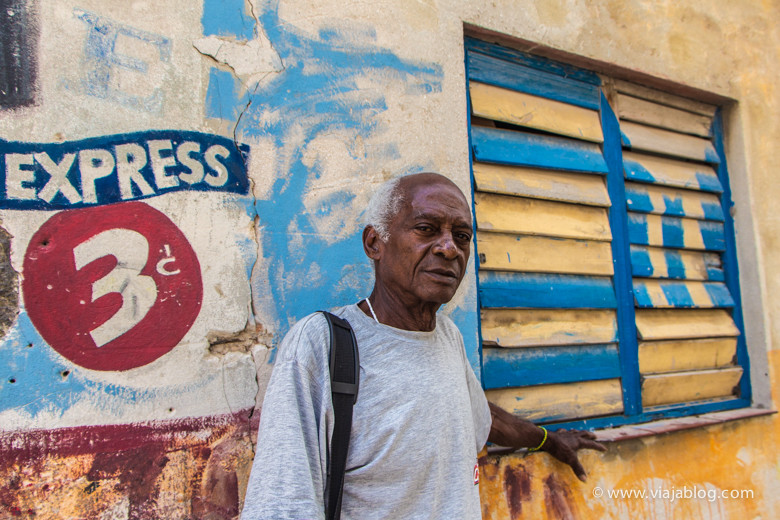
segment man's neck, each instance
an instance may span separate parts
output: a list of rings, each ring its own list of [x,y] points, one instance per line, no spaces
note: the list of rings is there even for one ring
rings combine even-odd
[[[436,325],[436,314],[441,304],[432,303],[410,304],[404,302],[397,296],[375,287],[369,298],[376,318],[379,323],[403,330],[416,331],[433,331]],[[373,317],[371,311],[365,301],[361,301],[358,306],[366,315]]]

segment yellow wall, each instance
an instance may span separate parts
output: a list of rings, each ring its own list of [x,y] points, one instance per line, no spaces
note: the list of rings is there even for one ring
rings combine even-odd
[[[587,483],[581,483],[567,467],[546,454],[500,456],[487,456],[481,459],[480,489],[484,520],[526,518],[543,519],[698,518],[739,519],[778,518],[780,506],[776,499],[780,485],[780,459],[777,454],[780,437],[780,417],[775,414],[678,432],[610,443],[605,453],[583,452],[581,459],[588,473]],[[616,490],[645,492],[647,498],[610,498],[609,493]],[[780,353],[774,351],[771,356],[773,375],[780,371]],[[720,498],[720,492],[747,492],[740,498]],[[685,498],[686,493],[702,494],[705,498]]]

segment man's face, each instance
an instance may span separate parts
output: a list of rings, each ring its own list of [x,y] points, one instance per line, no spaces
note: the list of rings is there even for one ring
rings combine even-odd
[[[381,245],[381,255],[377,263],[377,281],[401,297],[402,302],[408,306],[429,303],[441,305],[452,299],[464,275],[470,252],[472,233],[472,221],[469,207],[463,195],[456,186],[440,176],[420,175],[402,179],[402,186],[405,190],[405,201],[403,207],[389,225],[389,240]]]

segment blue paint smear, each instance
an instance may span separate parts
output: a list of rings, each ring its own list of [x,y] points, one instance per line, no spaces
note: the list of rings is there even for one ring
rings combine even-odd
[[[717,177],[713,174],[708,174],[704,172],[697,172],[696,177],[700,190],[720,193],[723,191],[723,187]]]
[[[665,214],[679,216],[685,216],[685,211],[683,207],[683,201],[681,195],[673,198],[664,193],[663,198],[665,206]]]
[[[230,73],[213,67],[210,71],[209,80],[206,97],[206,117],[223,119],[229,121],[236,122],[240,108],[246,104],[246,96],[239,97],[241,86],[240,82]]]
[[[85,391],[85,385],[75,377],[63,378],[62,371],[73,369],[47,345],[34,328],[26,313],[22,311],[13,326],[6,335],[0,349],[0,366],[4,367],[0,382],[0,396],[2,396],[2,410],[24,408],[30,415],[35,415],[43,410],[61,410],[63,402],[69,406],[73,396]]]
[[[635,211],[652,212],[654,208],[651,198],[647,192],[636,188],[636,186],[626,185],[626,196],[628,208]]]
[[[247,0],[205,0],[203,4],[203,13],[201,22],[203,27],[203,36],[213,35],[220,36],[233,36],[238,39],[249,40],[253,39],[254,35],[255,20],[247,14]]]
[[[723,269],[715,267],[707,267],[707,274],[708,280],[713,281],[718,281],[722,282],[725,281],[725,277]]]
[[[621,138],[621,143],[624,147],[629,148],[631,148],[631,144],[630,140],[626,134],[621,130],[620,132]]]
[[[704,221],[699,221],[699,225],[700,231],[704,245],[707,250],[723,251],[725,248],[725,243],[724,228],[724,224]]]
[[[632,246],[630,249],[630,255],[633,275],[639,277],[648,277],[653,274],[654,270],[648,251],[643,248],[637,248]]]
[[[721,160],[716,150],[712,146],[708,146],[705,150],[705,160],[710,163],[719,164]]]
[[[701,206],[704,213],[705,219],[723,221],[724,219],[724,213],[720,204],[706,201],[702,201]]]
[[[163,389],[136,389],[125,386],[94,381],[80,368],[59,355],[45,342],[35,329],[25,311],[21,309],[16,321],[0,344],[0,365],[2,372],[0,379],[0,411],[15,409],[23,415],[34,417],[43,411],[59,418],[72,406],[82,402],[84,395],[100,395],[109,396],[129,406],[135,403],[159,399],[163,393],[167,396],[191,392],[199,386],[206,385],[215,377],[221,377],[221,373],[205,374],[195,384],[167,386]]]
[[[148,63],[135,57],[116,52],[116,43],[120,36],[135,39],[150,45],[157,47],[159,60],[163,62],[170,62],[172,43],[170,39],[158,34],[143,31],[127,25],[118,23],[108,18],[76,8],[73,14],[89,26],[84,47],[84,53],[86,74],[81,83],[80,89],[83,93],[102,99],[110,100],[129,108],[159,114],[163,110],[164,95],[162,89],[156,87],[148,97],[140,97],[113,87],[117,82],[113,79],[116,68],[125,68],[145,75],[148,70]]]
[[[235,236],[236,243],[235,244],[238,250],[240,256],[245,266],[246,280],[251,280],[251,274],[257,260],[257,245],[253,238],[249,236],[242,236],[237,233]],[[225,200],[223,203],[226,207],[234,207],[239,209],[248,216],[250,220],[256,216],[254,204],[254,199],[250,197],[237,197]]]
[[[674,283],[665,283],[661,282],[660,286],[669,304],[670,304],[674,307],[690,308],[696,306],[685,284],[680,282]]]
[[[712,302],[715,307],[733,307],[735,303],[726,285],[721,283],[705,283],[705,288]]]
[[[628,213],[628,225],[629,241],[634,244],[649,244],[649,239],[646,217],[643,215],[632,213]]]
[[[685,246],[684,233],[682,222],[680,219],[662,217],[662,229],[663,245],[666,247],[676,247],[680,248]]]
[[[645,168],[644,166],[637,162],[626,159],[624,159],[625,174],[627,178],[648,183],[655,183],[656,180],[650,171]]]
[[[333,230],[333,235],[323,236],[315,225],[318,219],[351,209],[352,196],[345,192],[323,199],[318,208],[304,208],[303,196],[312,180],[324,174],[322,165],[303,160],[308,146],[322,134],[344,133],[359,138],[370,138],[385,131],[380,116],[388,109],[383,88],[362,88],[367,84],[400,84],[405,93],[421,95],[441,91],[442,69],[438,64],[403,60],[388,50],[377,46],[375,30],[363,24],[349,28],[325,27],[315,36],[279,19],[277,0],[257,4],[258,20],[284,65],[284,69],[240,99],[235,95],[237,82],[225,73],[212,72],[206,109],[211,116],[234,120],[239,110],[243,112],[236,129],[242,142],[252,142],[253,138],[271,139],[285,163],[266,200],[258,200],[255,206],[262,232],[263,264],[269,267],[268,276],[258,276],[257,280],[269,280],[269,287],[257,287],[253,280],[253,293],[270,295],[277,313],[276,323],[266,324],[278,331],[274,341],[279,340],[294,322],[312,312],[352,303],[368,295],[373,284],[372,269],[362,250],[361,231],[342,236],[342,230]],[[354,158],[372,165],[398,157],[399,153],[389,135],[390,145],[355,150]],[[474,331],[475,318],[455,312],[457,324]],[[425,165],[409,165],[407,169],[393,174],[411,173],[425,169]],[[477,347],[471,344],[468,349],[472,358]],[[223,5],[215,0],[207,0],[206,4]],[[232,96],[223,96],[226,89]]]
[[[654,305],[647,289],[644,284],[637,282],[633,282],[633,289],[635,301],[637,307],[644,308],[653,307]]]
[[[678,279],[686,279],[686,270],[680,254],[676,251],[665,250],[664,254],[669,278]]]
[[[330,44],[334,47],[339,46],[343,49],[347,49],[352,46],[352,42],[347,38],[345,32],[339,28],[330,28],[326,27],[319,30],[319,36],[322,41]],[[356,35],[364,39],[375,40],[377,35],[374,27],[368,26],[364,26],[360,27],[354,27],[350,29],[351,36]]]

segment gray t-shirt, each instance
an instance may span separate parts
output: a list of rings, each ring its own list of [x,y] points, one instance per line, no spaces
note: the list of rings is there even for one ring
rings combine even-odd
[[[491,421],[486,398],[465,356],[462,336],[449,318],[439,315],[434,332],[413,332],[380,325],[354,305],[340,308],[335,314],[348,320],[354,329],[360,352],[360,393],[355,407],[342,503],[342,520],[481,519],[481,512],[475,474],[477,454],[487,440]],[[329,337],[326,321],[320,313],[301,319],[282,341],[263,405],[256,453],[241,519],[245,520],[324,519],[323,499],[329,440],[334,426],[328,366]]]

